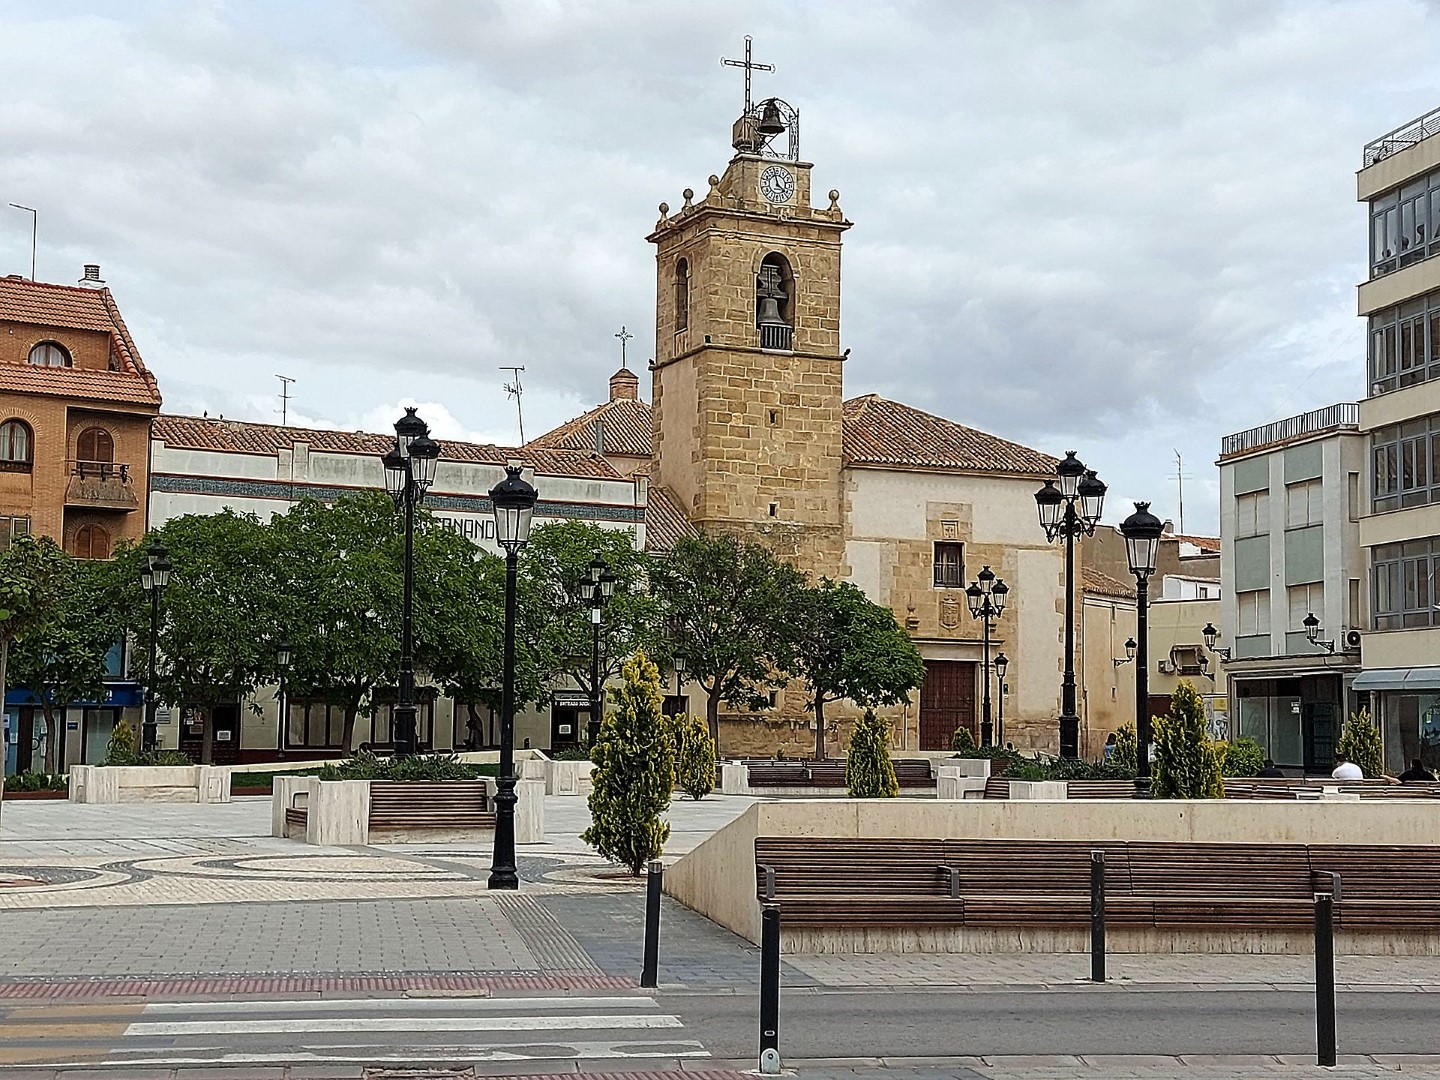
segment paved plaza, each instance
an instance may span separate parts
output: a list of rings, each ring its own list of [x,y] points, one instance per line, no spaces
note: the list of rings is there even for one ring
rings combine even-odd
[[[521,892],[488,893],[489,848],[480,843],[321,848],[269,836],[269,799],[239,799],[229,805],[6,803],[0,818],[0,1076],[73,1077],[102,1066],[123,1076],[360,1077],[360,1069],[443,1063],[461,1073],[646,1072],[731,1080],[754,1065],[757,950],[747,942],[666,900],[658,989],[639,991],[643,921],[642,883],[609,866],[578,839],[589,818],[583,798],[547,798],[547,843],[520,848]],[[905,955],[785,957],[782,1047],[804,1076],[870,1078],[1223,1077],[1304,1076],[1313,1035],[1312,960],[1303,956],[1111,956],[1109,984],[1090,986],[1086,955]],[[1340,1072],[1355,1076],[1440,1075],[1440,1045],[1430,1035],[1440,971],[1428,960],[1341,956],[1342,1048],[1360,1052]],[[750,806],[751,798],[716,797],[672,804],[672,859]]]

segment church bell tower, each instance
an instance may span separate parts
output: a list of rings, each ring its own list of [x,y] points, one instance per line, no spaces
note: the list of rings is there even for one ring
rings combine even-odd
[[[745,62],[726,61],[746,70],[746,107],[731,129],[734,154],[722,176],[710,176],[708,192],[697,201],[689,188],[677,212],[662,203],[658,223],[647,239],[657,247],[656,338],[652,406],[656,482],[669,489],[697,527],[740,534],[763,543],[814,575],[839,576],[843,559],[842,424],[842,356],[839,349],[841,234],[850,227],[833,189],[824,208],[811,206],[811,164],[799,159],[799,113],[779,97],[750,102],[750,72],[769,66],[750,63],[748,37]]]

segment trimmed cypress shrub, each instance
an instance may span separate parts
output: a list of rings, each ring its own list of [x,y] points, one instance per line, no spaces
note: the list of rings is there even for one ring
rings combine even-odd
[[[659,672],[640,649],[622,667],[622,685],[610,691],[612,708],[606,713],[591,755],[595,765],[592,792],[587,800],[593,821],[581,838],[609,860],[624,866],[637,875],[648,861],[659,856],[671,830],[661,817],[669,805],[675,777],[675,753],[671,727],[662,714]]]
[[[706,719],[696,716],[676,716],[674,725],[676,744],[675,786],[697,801],[714,790],[716,771],[714,744],[710,738]]]
[[[1134,721],[1129,721],[1116,730],[1116,738],[1115,749],[1111,762],[1115,766],[1128,770],[1129,774],[1135,776],[1138,766],[1138,756],[1137,751],[1138,739]]]
[[[1366,778],[1377,778],[1383,776],[1383,750],[1380,732],[1373,723],[1369,710],[1363,710],[1358,714],[1352,713],[1344,723],[1341,736],[1336,745],[1336,752],[1360,767]]]
[[[1155,755],[1153,792],[1156,798],[1221,798],[1224,794],[1221,765],[1224,747],[1211,741],[1208,734],[1203,701],[1191,683],[1183,680],[1173,693],[1170,714],[1154,720]]]
[[[129,723],[122,719],[115,724],[107,744],[107,749],[104,764],[115,766],[134,765],[136,757],[136,745],[133,730]]]
[[[895,798],[900,791],[889,749],[888,724],[871,710],[866,710],[862,718],[856,723],[847,754],[846,780],[851,798]]]
[[[1253,737],[1241,735],[1224,746],[1222,767],[1224,777],[1256,777],[1264,766],[1266,754],[1259,743]]]
[[[962,756],[973,753],[977,749],[977,745],[973,736],[967,727],[961,726],[956,729],[952,736],[951,750]]]

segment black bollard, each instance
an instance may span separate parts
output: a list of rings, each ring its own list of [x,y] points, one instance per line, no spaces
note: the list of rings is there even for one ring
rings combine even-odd
[[[764,905],[762,912],[761,945],[761,981],[759,1001],[759,1028],[760,1072],[765,1073],[779,1073],[778,1028],[780,984],[780,912],[777,905]]]
[[[1091,954],[1091,981],[1099,983],[1106,982],[1105,900],[1105,856],[1102,850],[1091,850],[1091,899],[1090,922]]]
[[[663,865],[658,859],[648,862],[648,874],[646,896],[645,927],[642,973],[640,984],[642,988],[655,988],[658,984],[658,955],[660,924],[660,906],[663,876]]]
[[[1332,1066],[1336,1064],[1336,1014],[1333,917],[1335,893],[1318,891],[1314,897],[1316,985],[1317,1060],[1319,1066]]]

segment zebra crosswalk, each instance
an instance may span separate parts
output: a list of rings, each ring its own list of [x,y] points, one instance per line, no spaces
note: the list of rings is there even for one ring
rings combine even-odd
[[[297,1064],[426,1065],[563,1060],[578,1061],[669,1060],[710,1056],[700,1041],[688,1037],[680,1017],[664,1012],[654,998],[628,995],[574,996],[375,998],[17,1005],[0,1008],[0,1064],[56,1067],[110,1065],[139,1068]]]

